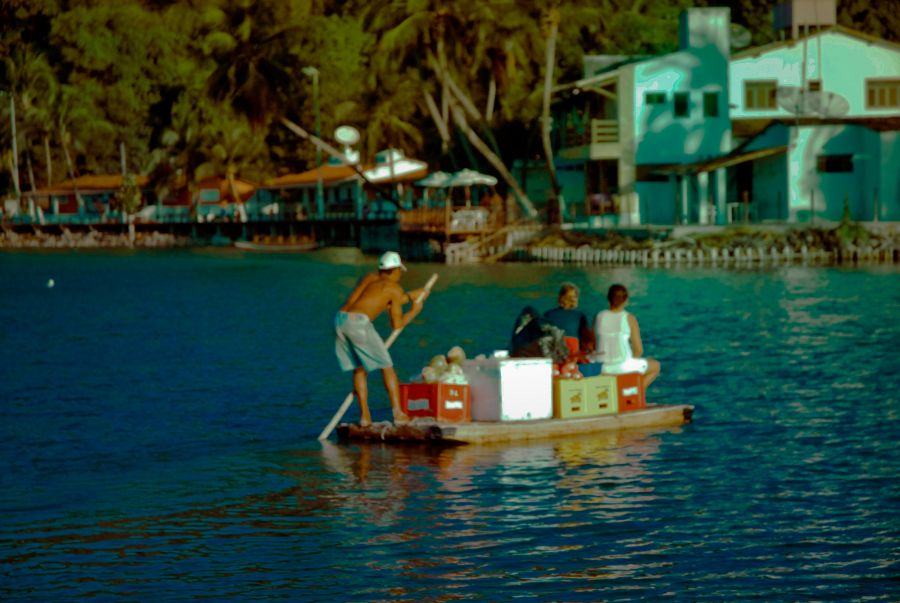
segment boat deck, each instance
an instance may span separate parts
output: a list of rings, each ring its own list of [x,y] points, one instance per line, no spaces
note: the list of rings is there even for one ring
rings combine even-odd
[[[585,418],[487,422],[443,423],[430,419],[418,418],[406,424],[396,424],[385,421],[362,427],[354,423],[342,423],[337,428],[338,441],[375,441],[421,443],[452,445],[522,441],[552,438],[622,429],[679,425],[691,422],[694,407],[690,405],[650,405],[643,409],[616,414]]]

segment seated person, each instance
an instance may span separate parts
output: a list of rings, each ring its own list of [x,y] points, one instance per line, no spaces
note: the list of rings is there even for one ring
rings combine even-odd
[[[594,328],[598,352],[595,357],[602,363],[602,373],[612,375],[637,372],[642,374],[642,387],[644,391],[653,382],[660,372],[660,363],[652,358],[642,358],[643,348],[638,323],[635,317],[624,309],[628,299],[627,289],[623,285],[615,284],[609,288],[607,297],[609,304],[609,308],[598,313],[594,321]]]
[[[544,313],[544,319],[562,330],[564,334],[564,340],[569,350],[569,360],[584,363],[588,362],[586,356],[595,349],[595,341],[594,334],[589,325],[586,315],[581,311],[577,309],[579,301],[580,292],[578,287],[573,283],[567,282],[560,287],[558,298],[558,306]]]
[[[547,357],[557,364],[564,362],[568,355],[568,349],[565,343],[562,330],[540,317],[537,310],[531,306],[526,306],[516,320],[510,345],[510,356],[522,358],[533,357]]]

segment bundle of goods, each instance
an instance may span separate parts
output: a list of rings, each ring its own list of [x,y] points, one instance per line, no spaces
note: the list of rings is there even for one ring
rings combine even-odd
[[[419,381],[430,384],[435,383],[445,383],[462,385],[469,383],[462,369],[462,364],[466,359],[466,355],[463,349],[459,346],[454,346],[448,351],[446,355],[440,354],[433,357],[429,364],[422,369]]]
[[[568,361],[562,364],[553,364],[553,376],[564,379],[580,379],[584,376],[580,370],[578,363],[574,361]]]

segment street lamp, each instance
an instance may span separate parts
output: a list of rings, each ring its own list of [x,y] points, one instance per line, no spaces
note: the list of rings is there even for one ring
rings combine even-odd
[[[319,144],[319,140],[321,140],[321,130],[319,100],[319,72],[317,68],[312,66],[307,66],[302,69],[303,73],[312,78],[313,86],[313,96],[315,127],[315,134],[318,140],[316,142],[316,168],[317,172],[316,193],[316,205],[317,217],[320,219],[324,218],[324,200],[323,183],[321,169],[321,150]]]

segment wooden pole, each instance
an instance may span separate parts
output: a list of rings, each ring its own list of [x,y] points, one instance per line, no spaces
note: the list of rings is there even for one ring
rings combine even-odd
[[[349,407],[352,403],[355,394],[351,391],[347,396],[333,417],[323,430],[318,437],[319,440],[326,440]],[[416,304],[430,291],[439,276],[435,272],[425,285],[423,293],[416,299]],[[401,327],[394,330],[385,342],[385,347],[389,348],[397,338],[404,328]]]

